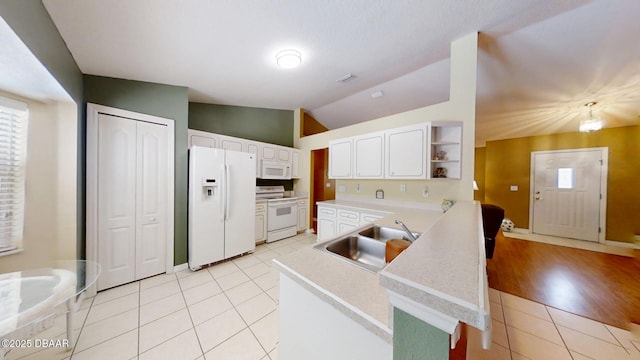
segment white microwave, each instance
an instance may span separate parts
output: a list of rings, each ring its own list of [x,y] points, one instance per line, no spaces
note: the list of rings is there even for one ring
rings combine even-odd
[[[284,162],[266,161],[262,160],[261,176],[262,179],[281,179],[287,180],[291,179],[291,164]]]

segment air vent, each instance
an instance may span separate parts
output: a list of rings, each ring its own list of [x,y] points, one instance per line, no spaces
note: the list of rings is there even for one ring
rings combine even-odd
[[[349,81],[355,78],[354,74],[348,73],[337,79],[336,82],[344,83]]]

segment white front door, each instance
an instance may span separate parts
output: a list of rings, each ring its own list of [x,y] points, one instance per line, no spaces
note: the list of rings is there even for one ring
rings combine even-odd
[[[583,149],[547,152],[532,152],[533,233],[570,238],[592,241],[598,241],[601,228],[601,216],[604,216],[601,204],[606,185],[606,173],[603,166],[607,157],[606,149]]]
[[[103,269],[98,281],[98,291],[153,275],[164,272],[166,261],[167,201],[167,126],[99,113],[98,121],[98,260]]]

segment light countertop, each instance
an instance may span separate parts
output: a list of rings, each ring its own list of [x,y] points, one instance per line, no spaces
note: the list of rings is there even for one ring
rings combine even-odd
[[[405,251],[379,273],[373,273],[323,252],[313,249],[313,245],[273,260],[281,272],[363,326],[387,341],[392,342],[391,308],[387,291],[396,292],[416,302],[479,328],[487,318],[488,312],[484,305],[481,277],[485,279],[486,274],[481,264],[484,260],[484,248],[480,249],[478,238],[482,233],[482,228],[477,226],[477,219],[473,220],[480,208],[479,204],[470,202],[459,202],[444,215],[441,210],[382,205],[352,201],[334,200],[319,203],[319,205],[334,206],[388,213],[384,218],[377,220],[375,224],[399,228],[394,221],[399,218],[413,231],[422,232],[421,236]]]

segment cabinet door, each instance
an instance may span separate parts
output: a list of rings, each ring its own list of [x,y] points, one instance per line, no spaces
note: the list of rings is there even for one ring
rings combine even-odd
[[[329,142],[329,178],[352,178],[352,139],[340,139]]]
[[[265,226],[266,226],[265,218],[265,214],[263,213],[256,213],[255,222],[255,239],[256,243],[265,240],[266,238]]]
[[[224,136],[221,139],[221,148],[228,150],[236,151],[241,152],[243,151],[242,140],[236,138]]]
[[[205,147],[216,148],[217,146],[217,139],[212,137],[206,137],[198,135],[191,135],[190,138],[190,146],[201,146]]]
[[[426,171],[427,165],[426,151],[427,139],[427,124],[423,123],[406,127],[389,130],[385,133],[385,142],[386,154],[385,158],[386,178],[397,179],[426,179],[428,176]]]
[[[265,143],[262,143],[260,153],[261,151],[261,160],[274,161],[276,161],[277,157],[276,145],[269,144]]]
[[[296,149],[292,149],[291,151],[292,167],[292,178],[300,178],[300,151]]]
[[[327,218],[318,218],[318,232],[317,241],[319,242],[330,239],[336,235],[336,220]]]
[[[247,141],[246,144],[246,152],[248,153],[255,154],[256,164],[256,172],[255,170],[256,177],[260,177],[260,164],[259,151],[259,147],[258,143],[251,141]]]
[[[383,131],[378,133],[372,133],[356,137],[353,139],[355,172],[354,177],[357,178],[384,178],[384,135]]]
[[[277,160],[280,162],[290,162],[291,160],[291,149],[284,147],[278,147],[277,150]]]
[[[306,204],[302,203],[299,202],[298,207],[298,215],[297,230],[300,231],[305,231],[307,228],[307,208]]]

